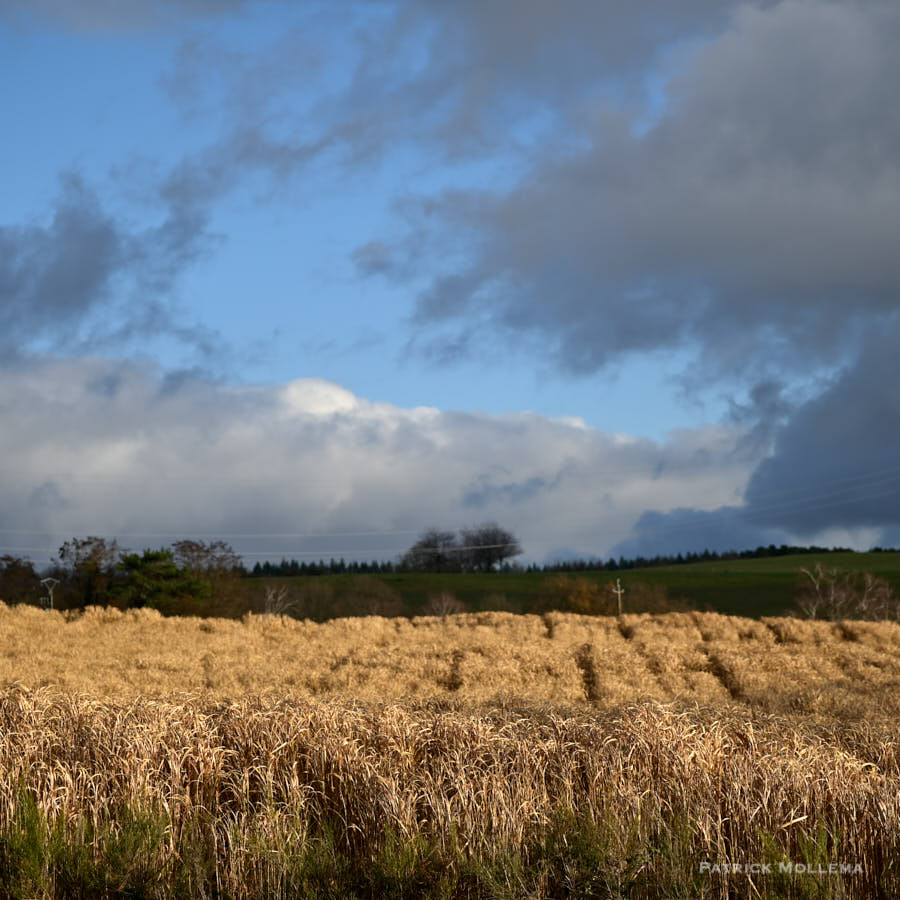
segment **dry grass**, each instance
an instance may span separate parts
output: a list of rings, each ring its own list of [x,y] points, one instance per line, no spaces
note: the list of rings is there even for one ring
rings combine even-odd
[[[82,616],[0,606],[0,871],[5,829],[21,815],[23,796],[31,797],[47,821],[98,832],[125,809],[162,810],[166,854],[184,860],[187,833],[210,850],[218,892],[239,897],[291,895],[282,863],[331,828],[341,850],[366,860],[395,838],[403,847],[427,840],[427,857],[444,875],[467,859],[540,859],[560,814],[577,815],[602,845],[600,896],[667,896],[652,890],[680,866],[682,896],[762,896],[744,876],[696,878],[698,861],[735,862],[774,860],[861,862],[863,873],[829,881],[822,896],[887,897],[900,890],[900,625],[883,623],[747,620],[712,614],[682,613],[601,618],[552,613],[543,617],[485,613],[404,619],[367,618],[315,624],[267,615],[236,621],[163,618],[154,612],[90,609]],[[549,868],[508,882],[509,894],[553,895]]]
[[[486,855],[501,847],[521,849],[540,838],[559,810],[575,810],[593,822],[614,822],[607,851],[611,867],[624,872],[635,847],[651,848],[661,839],[660,828],[676,826],[679,860],[746,861],[772,859],[773,845],[786,859],[808,860],[810,836],[824,833],[827,858],[860,862],[865,870],[852,883],[870,896],[892,866],[895,885],[900,849],[900,743],[865,726],[807,729],[777,717],[745,718],[645,705],[612,712],[561,716],[549,711],[496,710],[491,712],[414,706],[250,700],[222,704],[196,698],[115,702],[14,689],[0,696],[0,822],[14,818],[23,785],[49,819],[73,822],[85,816],[94,828],[115,817],[122,804],[165,810],[172,826],[167,839],[175,849],[181,833],[202,810],[208,840],[218,847],[219,883],[240,897],[243,885],[261,885],[267,863],[252,852],[254,839],[276,847],[304,841],[326,823],[341,823],[342,839],[366,853],[389,833],[407,842],[424,833],[441,850]],[[649,852],[640,867],[651,874],[655,862]]]
[[[224,700],[254,694],[311,699],[346,698],[363,701],[447,699],[492,704],[520,701],[600,708],[647,701],[720,706],[839,719],[900,718],[900,625],[890,623],[826,622],[791,619],[751,620],[706,613],[595,617],[553,613],[540,617],[494,612],[403,619],[361,618],[316,624],[278,616],[247,616],[243,621],[166,618],[151,610],[129,611],[93,608],[80,615],[0,605],[0,686],[48,687],[117,699],[187,692]]]

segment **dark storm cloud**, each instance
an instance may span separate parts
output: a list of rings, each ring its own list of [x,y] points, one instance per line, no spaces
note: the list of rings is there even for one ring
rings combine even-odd
[[[778,434],[772,456],[761,463],[750,480],[746,492],[747,518],[758,524],[785,528],[806,536],[832,526],[858,526],[900,527],[900,392],[897,387],[900,374],[900,323],[893,328],[867,342],[865,352],[855,364],[847,368],[826,391],[798,409]]]
[[[666,513],[655,511],[646,511],[634,525],[629,537],[615,545],[609,554],[614,557],[634,558],[638,556],[675,555],[679,553],[701,552],[705,549],[715,552],[750,549],[771,544],[780,545],[787,542],[786,532],[778,529],[757,526],[747,521],[745,510],[740,507],[723,507],[708,511],[686,508],[679,508]]]
[[[500,146],[507,153],[516,142],[515,129],[523,124],[544,129],[551,121],[556,126],[598,93],[611,88],[627,103],[642,100],[642,69],[665,45],[686,35],[706,34],[722,24],[735,4],[727,0],[690,0],[676,4],[639,0],[627,4],[572,0],[550,4],[540,0],[519,0],[512,9],[506,0],[460,0],[456,3],[403,1],[392,4],[359,4],[393,11],[383,35],[362,58],[342,109],[341,133],[354,142],[373,145],[402,136],[427,137],[446,155],[480,154]],[[565,142],[566,136],[558,131],[549,136],[553,143]]]
[[[726,21],[732,3],[706,0],[671,5],[642,0],[628,7],[581,0],[549,5],[541,0],[522,0],[511,17],[507,2],[443,2],[359,0],[340,5],[296,4],[282,34],[261,52],[242,50],[207,35],[186,38],[161,83],[188,119],[202,113],[222,123],[222,140],[190,160],[172,177],[211,197],[233,181],[260,172],[285,180],[325,151],[333,151],[343,163],[372,169],[391,151],[403,145],[423,151],[431,167],[437,159],[482,158],[530,151],[533,137],[515,136],[520,129],[549,133],[548,146],[564,144],[571,117],[586,104],[590,108],[599,85],[629,106],[644,103],[643,66],[682,33],[704,33]],[[314,84],[316,97],[301,96]]]
[[[160,195],[172,208],[181,214],[176,221],[189,225],[194,217],[207,215],[216,202],[257,173],[267,176],[275,183],[281,183],[302,171],[303,167],[329,146],[332,139],[328,136],[307,140],[274,139],[266,134],[261,126],[243,125],[224,135],[214,144],[184,159],[167,174],[160,185]]]
[[[755,391],[751,401],[733,416],[750,428],[738,444],[747,453],[773,439],[773,451],[756,466],[745,488],[742,506],[728,506],[703,512],[693,509],[677,509],[667,512],[648,510],[635,525],[630,536],[613,550],[627,556],[703,549],[724,550],[784,543],[850,544],[862,549],[872,546],[900,547],[900,393],[897,389],[900,322],[864,342],[864,352],[834,378],[828,388],[803,403],[785,409],[778,385],[764,384]]]
[[[205,217],[170,206],[160,224],[138,230],[124,223],[103,207],[93,189],[78,174],[68,173],[61,177],[59,194],[45,224],[0,225],[0,359],[10,360],[36,350],[90,352],[165,333],[207,352],[215,342],[214,334],[178,319],[166,300],[181,272],[209,246]]]
[[[895,3],[788,0],[770,4],[721,5],[703,22],[700,6],[648,33],[632,5],[604,11],[622,53],[586,50],[595,35],[591,10],[555,8],[544,21],[526,4],[522,19],[497,38],[492,4],[459,4],[440,14],[429,65],[409,96],[443,100],[444,118],[426,134],[470,151],[529,119],[516,98],[528,98],[539,126],[522,175],[510,186],[448,191],[404,204],[411,240],[360,248],[358,271],[402,282],[425,278],[414,320],[421,333],[411,346],[442,362],[484,352],[484,339],[528,340],[569,372],[592,373],[634,354],[678,348],[695,353],[683,379],[690,389],[747,392],[747,401],[731,400],[731,419],[745,428],[744,447],[775,450],[750,481],[744,507],[647,513],[628,546],[646,553],[691,538],[683,548],[738,546],[859,529],[892,528],[900,521],[900,478],[890,466],[900,442],[900,421],[895,394],[900,308],[900,110],[891,96],[900,78],[900,7]],[[643,66],[654,66],[665,100],[653,108],[634,75]],[[465,249],[446,261],[441,245]],[[841,370],[829,387],[822,378]]]
[[[77,176],[68,175],[62,179],[61,191],[49,224],[45,226],[0,226],[0,315],[2,319],[1,340],[6,352],[38,335],[63,335],[87,312],[107,299],[116,274],[126,263],[128,253],[115,222],[101,209],[96,197]]]
[[[477,321],[514,333],[540,333],[562,367],[589,372],[631,353],[681,345],[697,348],[702,375],[752,373],[759,379],[852,356],[865,325],[897,310],[900,263],[895,236],[900,230],[900,114],[890,94],[900,79],[900,7],[884,3],[834,4],[812,0],[786,0],[774,7],[741,6],[715,36],[687,49],[671,50],[665,63],[667,103],[658,121],[644,132],[632,107],[603,98],[603,53],[590,57],[575,33],[591,34],[582,17],[554,20],[572,36],[566,47],[579,66],[595,58],[593,114],[568,115],[565,126],[534,151],[535,166],[511,190],[455,192],[427,199],[413,230],[441,228],[447,236],[468,233],[472,250],[467,263],[450,268],[437,257],[423,262],[439,272],[419,299],[418,319],[421,324]],[[489,104],[499,78],[488,78],[479,103]],[[456,26],[466,34],[474,21],[459,13]],[[538,57],[529,58],[535,75],[546,71]],[[694,38],[699,26],[693,21],[680,36]],[[512,54],[509,72],[526,62]]]

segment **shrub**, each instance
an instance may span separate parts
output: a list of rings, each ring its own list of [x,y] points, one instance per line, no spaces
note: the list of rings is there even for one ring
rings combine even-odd
[[[688,610],[691,605],[688,601],[669,598],[668,589],[664,584],[640,582],[634,582],[627,585],[623,597],[623,607],[625,612],[632,613],[662,613]]]
[[[334,590],[331,584],[317,579],[310,579],[298,589],[294,614],[297,618],[323,622],[334,617],[334,609],[335,605]]]
[[[407,611],[400,595],[379,579],[368,575],[362,575],[352,579],[342,594],[332,615],[341,617],[377,615],[389,617],[402,616]]]
[[[581,577],[577,578],[569,575],[559,574],[546,579],[540,586],[538,596],[538,608],[543,611],[553,610],[568,611],[591,615],[612,614],[617,610],[610,594],[594,581]]]
[[[428,599],[422,610],[423,615],[440,616],[445,617],[445,616],[464,612],[466,609],[465,604],[457,599],[451,592],[445,591],[429,594]]]
[[[900,621],[900,601],[885,580],[867,572],[842,570],[835,567],[827,568],[818,562],[812,570],[800,568],[801,582],[796,593],[796,610],[805,617],[832,620],[852,619]]]

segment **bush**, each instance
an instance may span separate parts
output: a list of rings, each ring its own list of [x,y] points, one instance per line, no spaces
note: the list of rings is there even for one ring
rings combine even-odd
[[[667,585],[655,583],[635,582],[627,585],[623,598],[623,608],[626,613],[651,613],[655,614],[678,611],[685,611],[691,608],[690,602],[682,599],[669,597]]]
[[[804,617],[836,621],[844,619],[881,620],[900,621],[900,601],[885,580],[867,572],[851,571],[825,567],[818,562],[812,570],[804,568],[800,570],[801,581],[795,596],[797,612]]]
[[[464,612],[466,608],[465,604],[457,599],[451,592],[445,591],[440,591],[442,592],[429,594],[428,599],[422,610],[423,615],[444,617],[450,615]]]
[[[560,610],[590,615],[610,615],[616,612],[614,597],[596,582],[586,578],[560,574],[551,577],[542,582],[539,589],[537,605],[540,611]]]
[[[352,579],[342,594],[330,617],[342,617],[376,615],[389,617],[402,616],[406,612],[402,597],[381,580],[370,575],[362,575]]]
[[[540,586],[537,603],[538,611],[560,610],[587,615],[618,615],[618,599],[615,592],[616,584],[612,580],[603,586],[588,578],[560,574],[546,579]],[[660,613],[690,609],[689,603],[669,599],[666,585],[640,582],[631,582],[623,588],[622,607],[624,613]]]

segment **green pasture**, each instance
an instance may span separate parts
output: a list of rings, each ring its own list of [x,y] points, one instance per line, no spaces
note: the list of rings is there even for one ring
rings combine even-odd
[[[819,561],[823,566],[866,571],[883,577],[900,593],[900,552],[868,553],[813,554],[685,564],[618,571],[594,571],[570,573],[571,578],[584,578],[603,584],[619,578],[625,591],[624,606],[627,612],[629,586],[637,583],[665,585],[670,600],[683,600],[693,608],[749,617],[779,615],[790,608],[804,568],[812,569]],[[379,581],[398,594],[411,612],[422,611],[431,595],[449,592],[471,610],[500,609],[529,613],[534,608],[543,584],[553,573],[497,573],[436,574],[429,573],[379,574],[365,577]],[[336,598],[353,589],[359,576],[345,574],[245,580],[246,587],[260,594],[266,584],[284,584],[291,590],[301,590],[312,583],[330,585]]]

